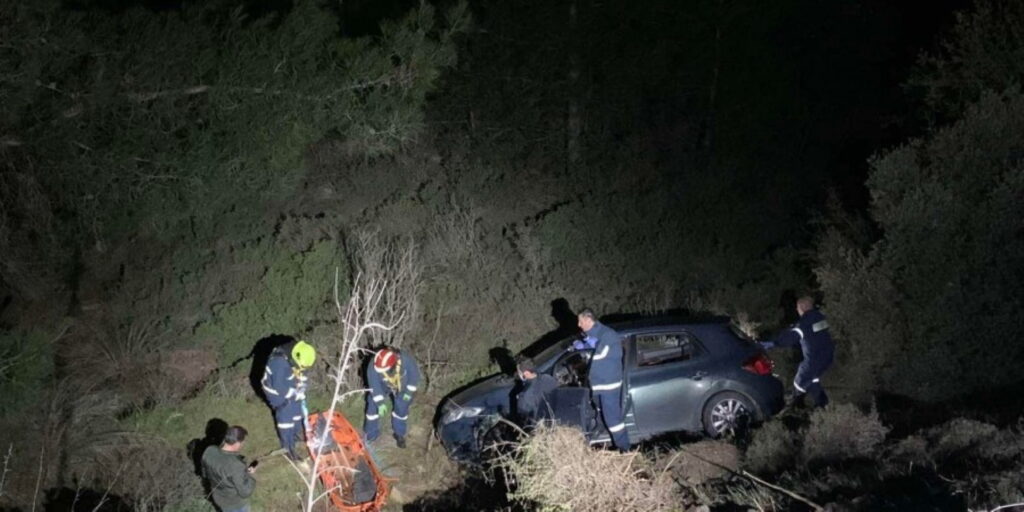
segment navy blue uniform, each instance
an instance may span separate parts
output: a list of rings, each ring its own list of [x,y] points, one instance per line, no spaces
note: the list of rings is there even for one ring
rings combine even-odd
[[[393,435],[398,438],[404,438],[407,430],[407,422],[410,405],[420,381],[420,373],[415,359],[405,352],[401,352],[398,372],[399,378],[393,382],[374,369],[372,363],[367,369],[367,380],[371,391],[366,400],[366,412],[364,426],[365,437],[369,441],[374,441],[379,435],[379,406],[389,396],[393,402],[392,423]]]
[[[537,374],[533,379],[525,380],[523,384],[524,388],[518,393],[516,404],[517,412],[524,423],[530,424],[539,418],[551,416],[549,398],[551,392],[558,387],[558,381],[550,375],[544,374]]]
[[[292,458],[300,458],[295,451],[295,439],[305,435],[305,394],[307,386],[307,378],[302,371],[290,364],[288,355],[276,349],[269,359],[264,371],[264,375],[262,379],[262,388],[269,404],[273,410],[279,439],[282,447],[287,449]]]
[[[625,426],[621,394],[623,381],[622,348],[621,336],[614,330],[597,321],[586,334],[597,339],[590,365],[589,377],[593,399],[612,438],[614,445],[621,451],[629,451],[630,444]]]
[[[834,356],[834,344],[829,331],[829,325],[824,315],[818,309],[812,309],[805,312],[800,318],[796,325],[784,332],[773,342],[764,343],[766,349],[775,346],[786,347],[800,345],[803,353],[803,359],[799,366],[793,383],[796,390],[800,393],[805,393],[811,396],[817,406],[822,407],[828,404],[828,398],[820,384],[820,379],[832,364]]]

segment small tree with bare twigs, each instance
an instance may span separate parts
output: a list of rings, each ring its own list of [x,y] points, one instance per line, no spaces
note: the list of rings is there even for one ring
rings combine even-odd
[[[360,395],[368,390],[351,385],[352,370],[358,365],[360,352],[368,345],[384,342],[396,346],[401,344],[400,335],[407,331],[408,320],[415,314],[417,306],[416,297],[419,285],[419,273],[412,244],[402,247],[380,241],[375,233],[361,233],[357,239],[357,264],[348,299],[343,302],[339,293],[340,273],[335,271],[334,298],[339,330],[335,345],[337,358],[328,375],[332,388],[327,417],[332,417],[339,404],[351,396]],[[320,468],[322,451],[331,429],[323,429],[320,438],[309,440],[316,451],[311,471],[304,476],[307,491],[303,505],[304,512],[311,512],[316,503],[338,489],[317,489],[317,478]]]
[[[392,325],[391,329],[371,329],[359,340],[364,347],[385,345],[402,348],[411,332],[417,331],[420,308],[419,298],[423,282],[423,271],[415,243],[410,239],[402,241],[384,239],[377,231],[360,231],[355,236],[355,244],[353,248],[355,273],[362,281],[362,288],[353,284],[351,301],[356,301],[363,310],[366,319],[372,318],[382,325]]]

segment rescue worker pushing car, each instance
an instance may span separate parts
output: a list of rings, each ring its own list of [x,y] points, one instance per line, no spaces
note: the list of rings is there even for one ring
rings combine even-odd
[[[623,376],[621,336],[615,331],[596,320],[594,312],[586,307],[578,315],[578,325],[587,336],[597,339],[590,365],[589,376],[593,401],[598,409],[615,446],[619,451],[624,452],[630,450],[630,443],[625,425],[622,404],[622,384]]]
[[[265,368],[262,383],[262,388],[269,404],[273,410],[278,434],[282,448],[287,450],[288,457],[295,461],[304,460],[295,449],[296,440],[305,440],[306,412],[305,395],[307,388],[307,378],[304,372],[312,366],[316,359],[315,348],[304,341],[293,341],[275,348],[272,352]]]
[[[410,406],[420,380],[420,374],[415,358],[395,348],[386,347],[377,351],[370,366],[366,371],[367,383],[371,393],[367,396],[364,429],[366,440],[372,442],[379,436],[379,418],[389,410],[385,399],[390,398],[393,405],[391,416],[393,435],[398,447],[402,448],[406,446],[405,439]]]
[[[798,368],[793,382],[795,390],[792,401],[794,405],[801,405],[804,395],[810,395],[816,407],[823,407],[828,404],[828,398],[819,380],[832,364],[834,355],[834,343],[830,335],[828,322],[823,314],[815,306],[813,298],[806,296],[797,299],[796,308],[799,318],[796,324],[773,341],[760,342],[762,346],[767,349],[800,345],[804,357]]]

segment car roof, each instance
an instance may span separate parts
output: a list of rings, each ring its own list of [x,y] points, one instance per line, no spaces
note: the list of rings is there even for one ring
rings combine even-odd
[[[701,330],[701,328],[727,326],[731,323],[731,318],[727,316],[683,316],[661,317],[651,317],[620,321],[609,320],[607,325],[621,334],[627,335],[650,330],[660,330],[660,328],[687,328]]]

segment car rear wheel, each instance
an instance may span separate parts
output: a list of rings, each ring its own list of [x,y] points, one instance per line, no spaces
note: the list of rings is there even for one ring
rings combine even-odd
[[[728,391],[714,395],[705,405],[702,418],[705,433],[712,438],[731,437],[747,429],[756,417],[755,409],[750,399],[737,392]]]

